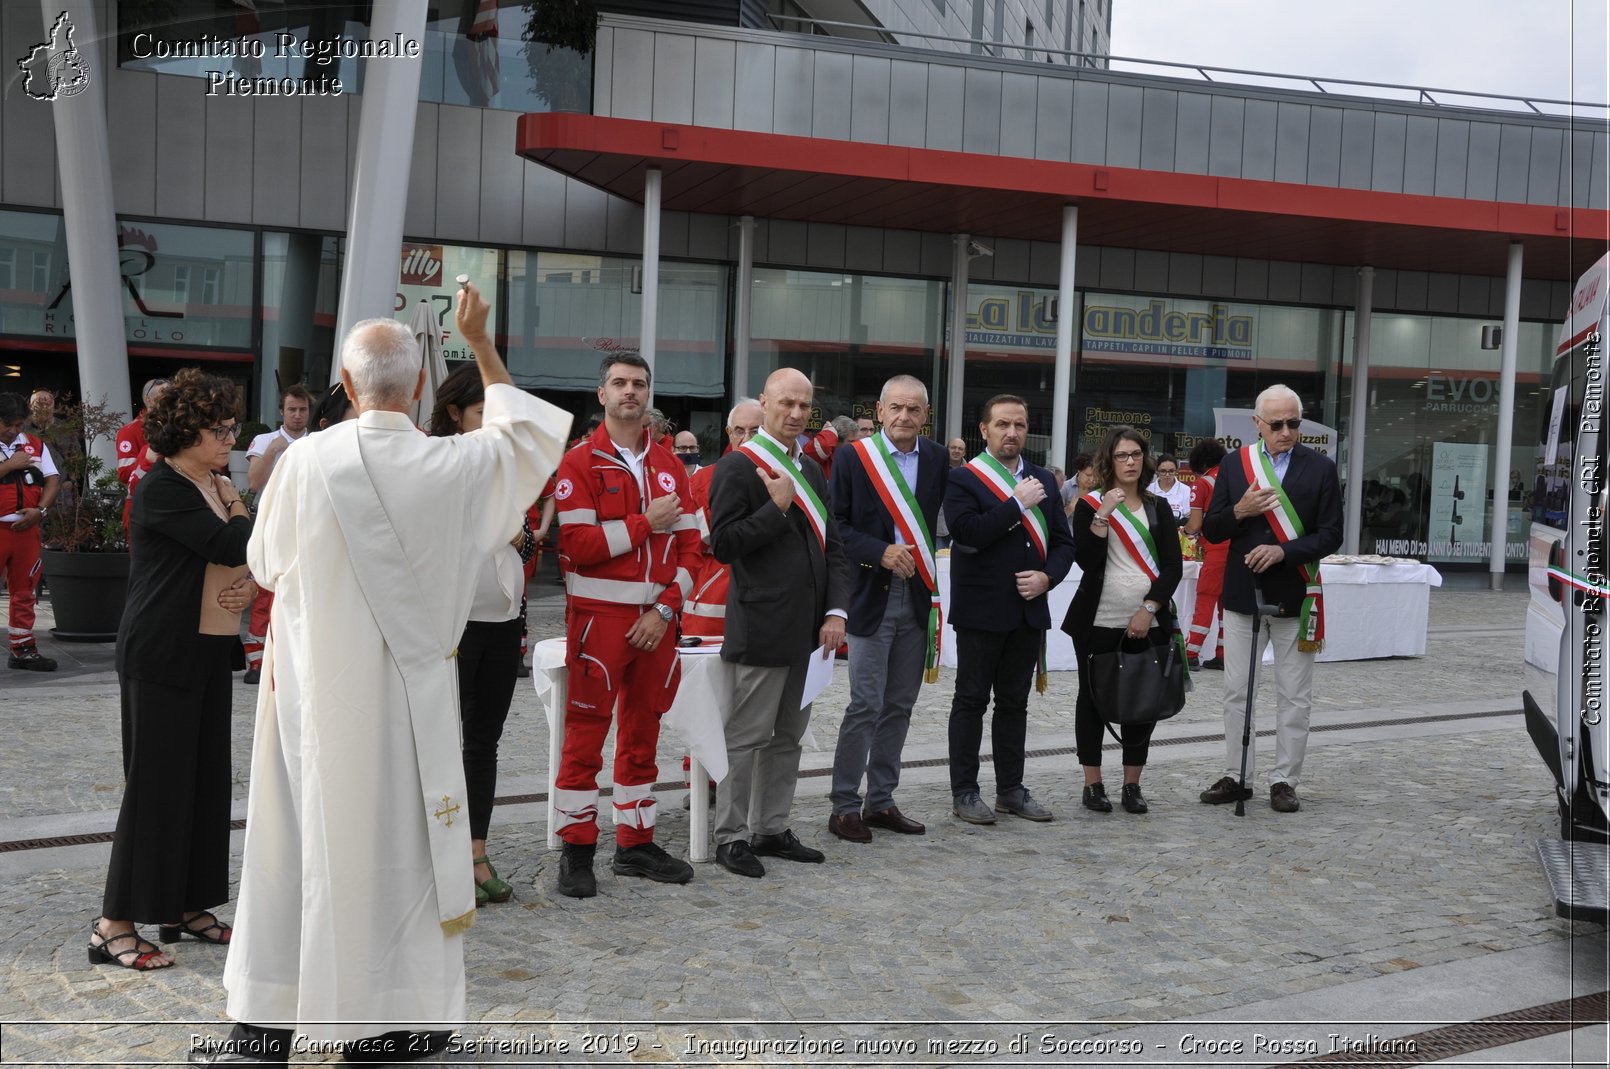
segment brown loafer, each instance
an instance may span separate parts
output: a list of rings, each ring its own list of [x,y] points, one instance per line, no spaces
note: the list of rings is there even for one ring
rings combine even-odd
[[[1280,782],[1272,785],[1270,791],[1270,802],[1272,810],[1282,813],[1294,813],[1299,811],[1300,803],[1294,788],[1288,783]]]
[[[1224,776],[1199,795],[1200,801],[1205,804],[1224,804],[1251,798],[1253,791],[1249,788],[1242,789],[1237,780],[1229,776]]]
[[[865,825],[886,829],[900,834],[913,835],[925,835],[925,825],[907,817],[896,807],[892,806],[887,809],[874,812],[865,812],[864,817]]]
[[[828,830],[836,836],[849,842],[862,843],[870,843],[873,837],[859,813],[852,811],[847,813],[831,815],[828,822]]]

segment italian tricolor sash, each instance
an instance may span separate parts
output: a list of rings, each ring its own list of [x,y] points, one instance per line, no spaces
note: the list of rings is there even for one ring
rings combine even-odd
[[[984,451],[965,465],[976,474],[987,489],[991,491],[999,500],[1005,501],[1011,497],[1018,480],[996,459]],[[1048,556],[1048,526],[1043,510],[1037,505],[1023,510],[1024,525],[1044,561]]]
[[[888,449],[882,433],[851,443],[851,447],[864,467],[874,488],[905,543],[915,550],[917,572],[931,594],[924,682],[937,682],[942,631],[942,613],[935,561],[933,540],[920,507]]]
[[[1297,512],[1276,477],[1272,462],[1256,442],[1239,449],[1241,464],[1250,486],[1276,490],[1277,498],[1275,506],[1264,514],[1278,541],[1283,544],[1306,534]],[[1299,616],[1299,649],[1304,652],[1317,652],[1324,647],[1323,600],[1320,565],[1315,562],[1297,565],[1306,589]]]
[[[1124,503],[1119,503],[1109,515],[1110,530],[1149,579],[1155,582],[1160,575],[1160,566],[1157,559],[1155,542],[1148,526]],[[1179,653],[1183,661],[1185,655],[1184,638],[1177,609],[1171,597],[1169,607],[1174,638],[1179,647]],[[1083,500],[1099,511],[1102,503],[1102,494],[1096,490],[1083,495]]]
[[[818,538],[819,546],[825,556],[828,515],[823,502],[805,478],[798,464],[769,437],[761,432],[740,447],[758,466],[776,474],[788,477],[794,484],[796,491],[796,504],[801,506],[809,524]]]

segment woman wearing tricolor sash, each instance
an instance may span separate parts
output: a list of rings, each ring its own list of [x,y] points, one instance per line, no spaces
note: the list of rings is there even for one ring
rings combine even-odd
[[[1183,566],[1175,517],[1167,501],[1141,489],[1153,480],[1154,466],[1145,437],[1135,428],[1121,425],[1109,431],[1094,459],[1099,488],[1079,497],[1072,516],[1076,563],[1084,573],[1062,626],[1073,640],[1079,670],[1079,687],[1075,711],[1075,746],[1084,774],[1083,806],[1098,813],[1112,812],[1101,772],[1104,719],[1090,683],[1090,657],[1119,650],[1144,652],[1147,645],[1164,646],[1177,639],[1178,629],[1171,598],[1181,578]],[[1149,809],[1139,787],[1155,723],[1124,724],[1121,736],[1124,777],[1120,803],[1128,813],[1143,814]]]

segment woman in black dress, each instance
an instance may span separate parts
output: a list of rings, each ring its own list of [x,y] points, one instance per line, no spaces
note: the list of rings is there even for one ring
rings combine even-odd
[[[1176,521],[1167,500],[1143,490],[1154,474],[1146,438],[1133,427],[1121,426],[1111,429],[1094,457],[1101,503],[1082,496],[1075,502],[1072,518],[1076,562],[1083,573],[1062,628],[1073,639],[1079,672],[1075,719],[1076,751],[1084,772],[1083,805],[1102,814],[1113,809],[1103,784],[1101,766],[1104,724],[1088,682],[1091,655],[1120,650],[1139,652],[1175,641],[1171,599],[1184,571]],[[1139,784],[1155,723],[1125,724],[1121,735],[1124,780],[1119,801],[1127,812],[1141,814],[1149,810]],[[1143,565],[1130,547],[1139,547]]]
[[[150,448],[163,458],[138,485],[132,508],[133,545],[128,590],[117,650],[126,787],[112,846],[101,917],[93,926],[88,955],[91,964],[113,963],[140,971],[171,966],[174,959],[141,937],[134,924],[158,922],[165,944],[187,935],[209,943],[227,944],[232,930],[208,911],[228,898],[231,670],[240,663],[239,616],[257,592],[244,567],[252,523],[233,483],[220,474],[238,432],[239,396],[230,381],[186,368],[146,411],[142,422]]]

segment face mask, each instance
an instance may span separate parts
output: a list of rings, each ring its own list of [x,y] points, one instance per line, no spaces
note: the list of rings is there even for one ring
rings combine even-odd
[[[699,464],[701,459],[701,453],[696,451],[694,452],[677,452],[676,455],[684,464]]]

